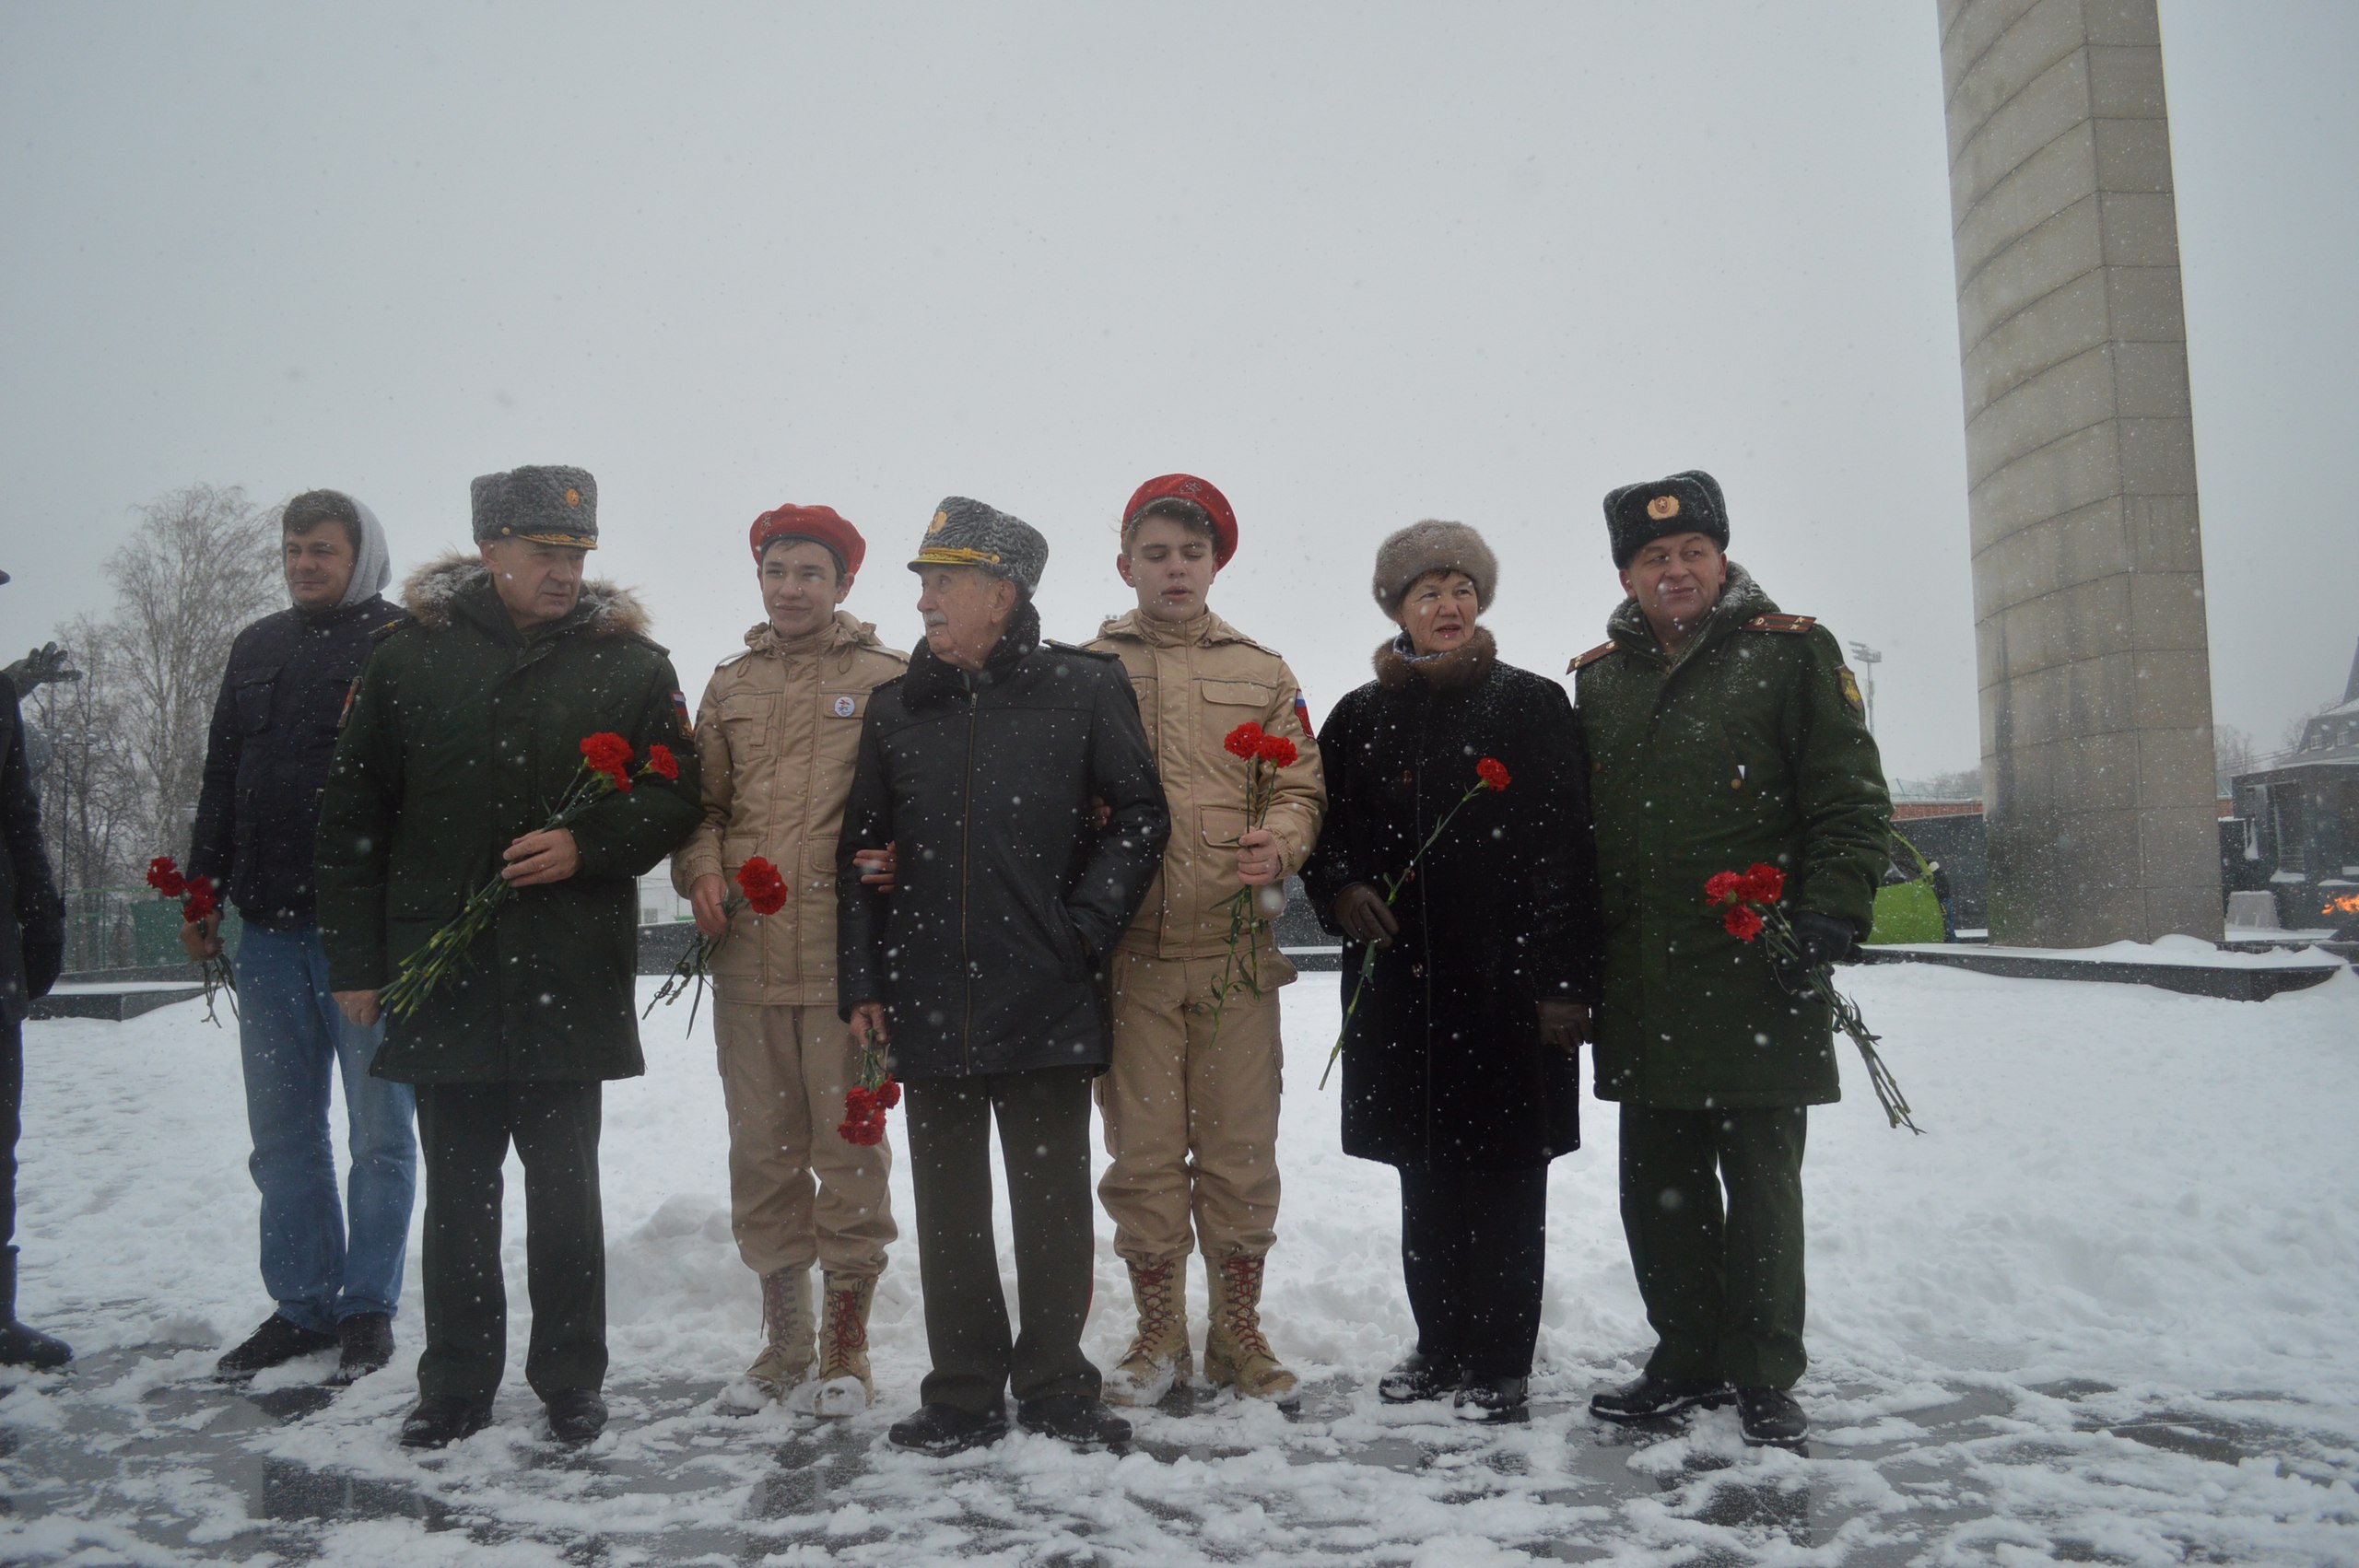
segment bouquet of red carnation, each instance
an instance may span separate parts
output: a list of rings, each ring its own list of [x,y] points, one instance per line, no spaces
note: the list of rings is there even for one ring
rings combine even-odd
[[[218,894],[208,876],[185,877],[170,857],[154,857],[147,875],[147,884],[165,899],[181,899],[184,923],[194,924],[213,917],[220,911]],[[234,1016],[236,1012],[234,975],[225,954],[202,961],[200,967],[206,1020],[219,1026],[214,1000],[217,993],[227,993]]]
[[[381,994],[381,1005],[387,1015],[405,1018],[414,1015],[464,957],[471,945],[491,924],[499,908],[514,892],[508,881],[497,872],[470,896],[459,914],[434,933],[404,962],[400,971]],[[654,777],[675,781],[681,769],[677,758],[665,744],[652,744],[645,761],[633,770],[634,749],[626,738],[615,732],[597,732],[581,742],[582,759],[560,799],[540,827],[543,832],[569,826],[605,796],[632,790],[635,778]]]
[[[859,1083],[847,1092],[845,1116],[837,1131],[846,1141],[862,1146],[874,1146],[882,1141],[887,1128],[886,1113],[900,1102],[902,1086],[893,1076],[872,1040],[863,1040]]]
[[[1273,916],[1283,911],[1285,896],[1282,888],[1242,887],[1220,905],[1230,912],[1225,966],[1215,990],[1212,1039],[1216,1040],[1226,1002],[1240,984],[1258,998],[1262,993],[1259,978],[1260,939]],[[1297,747],[1290,738],[1266,732],[1259,723],[1247,722],[1234,729],[1224,741],[1226,750],[1247,762],[1246,831],[1262,827],[1276,794],[1279,771],[1298,760]]]
[[[1803,956],[1789,919],[1779,906],[1784,891],[1784,872],[1775,866],[1758,862],[1743,872],[1721,872],[1708,879],[1705,891],[1708,905],[1722,911],[1724,928],[1742,942],[1760,944],[1782,968],[1804,968]],[[1912,1119],[1910,1107],[1875,1047],[1880,1037],[1868,1029],[1855,1003],[1834,988],[1831,965],[1807,965],[1810,988],[1829,1004],[1835,1024],[1855,1042],[1864,1059],[1872,1084],[1891,1126],[1923,1133]]]
[[[699,931],[641,1014],[647,1016],[657,1003],[668,1004],[694,987],[689,1028],[693,1027],[702,991],[709,979],[710,959],[729,938],[726,930],[718,937],[709,937]],[[743,896],[725,896],[722,907],[724,919],[742,908],[750,907],[758,918],[773,915],[784,907],[789,888],[776,866],[764,857],[753,856],[745,861],[734,876]]]
[[[1509,770],[1496,758],[1483,757],[1476,764],[1477,780],[1454,802],[1414,854],[1409,864],[1397,877],[1386,877],[1385,902],[1389,906],[1396,902],[1399,894],[1414,878],[1421,860],[1465,804],[1483,792],[1503,793],[1512,781]],[[1377,949],[1372,942],[1365,947],[1359,973],[1319,1086],[1323,1089],[1344,1048],[1348,1025],[1376,962]]]

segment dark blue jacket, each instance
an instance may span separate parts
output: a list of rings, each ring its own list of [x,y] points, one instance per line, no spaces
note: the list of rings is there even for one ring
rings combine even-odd
[[[281,929],[307,924],[315,918],[314,837],[346,697],[370,652],[373,633],[400,618],[400,612],[379,596],[355,605],[314,613],[289,608],[250,625],[236,638],[214,712],[187,872],[212,878],[247,921]]]

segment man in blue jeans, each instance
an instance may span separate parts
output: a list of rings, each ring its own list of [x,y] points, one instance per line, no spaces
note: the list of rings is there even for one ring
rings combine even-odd
[[[385,539],[373,512],[344,493],[319,489],[294,497],[282,514],[284,561],[292,606],[249,626],[237,637],[214,714],[188,872],[214,878],[244,921],[235,979],[252,1155],[248,1165],[260,1193],[261,1274],[276,1307],[259,1328],[217,1363],[223,1380],[239,1380],[305,1355],[338,1349],[335,1382],[349,1383],[389,1362],[417,1176],[413,1089],[370,1074],[383,1024],[354,1025],[334,1003],[315,914],[313,840],[342,715],[376,632],[400,617],[380,594],[391,577]],[[351,1164],[347,1191],[340,1197],[328,1123],[331,1087],[342,1072]],[[183,926],[182,940],[194,960],[221,953],[218,917]]]

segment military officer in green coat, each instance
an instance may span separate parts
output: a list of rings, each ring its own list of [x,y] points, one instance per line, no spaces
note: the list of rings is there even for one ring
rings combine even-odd
[[[1602,1003],[1593,1036],[1597,1095],[1621,1103],[1620,1196],[1625,1236],[1658,1345],[1636,1384],[1591,1399],[1596,1416],[1624,1422],[1735,1399],[1747,1442],[1791,1444],[1806,1435],[1807,1419],[1789,1391],[1805,1369],[1802,1164],[1809,1106],[1840,1097],[1830,1012],[1808,982],[1809,965],[1846,958],[1871,925],[1873,895],[1889,860],[1889,798],[1857,685],[1834,638],[1810,617],[1785,614],[1727,555],[1729,526],[1721,488],[1708,473],[1691,471],[1612,491],[1603,506],[1625,598],[1608,621],[1609,640],[1573,660],[1577,708],[1588,746],[1605,937]],[[1785,907],[1808,963],[1779,973],[1766,952],[1730,934],[1704,895],[1708,878],[1762,861],[1785,871]]]
[[[642,1072],[635,1005],[637,879],[687,837],[700,818],[699,787],[674,670],[628,593],[583,578],[584,555],[597,544],[595,481],[578,467],[522,467],[473,482],[475,556],[453,555],[419,571],[405,589],[405,617],[381,635],[349,698],[317,833],[319,912],[332,989],[347,1014],[364,1026],[380,1016],[380,994],[412,956],[496,873],[512,888],[488,930],[414,1012],[392,1017],[371,1071],[415,1086],[427,1191],[421,1250],[427,1342],[418,1368],[420,1401],[402,1428],[405,1445],[438,1448],[487,1425],[505,1360],[506,1316],[500,1257],[501,1165],[512,1141],[524,1170],[532,1324],[525,1373],[560,1441],[583,1442],[604,1428],[604,1247],[597,1162],[603,1082]],[[562,829],[542,827],[583,762],[582,740],[601,731],[620,733],[642,760],[666,746],[676,778],[644,772]]]

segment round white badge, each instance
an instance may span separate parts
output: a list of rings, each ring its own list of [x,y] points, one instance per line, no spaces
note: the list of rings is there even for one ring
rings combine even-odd
[[[839,696],[834,700],[833,710],[837,717],[847,718],[853,716],[857,706],[854,698],[850,696]]]

